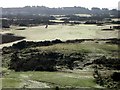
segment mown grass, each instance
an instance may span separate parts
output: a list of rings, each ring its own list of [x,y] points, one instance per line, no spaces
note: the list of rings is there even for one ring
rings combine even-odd
[[[23,83],[22,79],[23,80],[26,78],[22,76],[27,76],[27,79],[37,81],[44,82],[49,84],[53,86],[68,87],[95,87],[96,85],[95,81],[94,83],[94,78],[92,77],[92,73],[91,75],[89,71],[88,74],[86,72],[82,72],[82,74],[78,73],[73,73],[57,72],[38,72],[34,71],[36,72],[32,71],[34,72],[12,72],[8,75],[6,76],[2,79],[3,83],[3,88],[12,87],[10,88],[15,87],[20,87],[21,83]],[[87,76],[86,78],[84,74],[87,74]]]
[[[43,40],[52,40],[57,39],[66,40],[81,39],[87,39],[85,38],[93,39],[98,38],[96,39],[103,38],[117,38],[118,36],[118,32],[116,31],[101,31],[102,28],[106,28],[110,27],[108,26],[99,27],[95,25],[87,25],[82,24],[73,26],[67,25],[48,25],[48,27],[46,30],[45,25],[41,26],[38,26],[26,28],[26,30],[15,30],[15,28],[12,29],[11,32],[12,33],[16,34],[15,35],[27,37],[25,38],[28,40],[38,41]]]
[[[94,82],[94,79],[88,76],[88,78],[85,77],[80,75],[81,74],[76,74],[62,73],[55,73],[57,72],[53,73],[47,73],[41,72],[37,74],[35,74],[31,77],[33,78],[31,79],[39,81],[47,82],[57,85],[61,86],[62,87],[68,87],[66,86],[71,87],[93,87],[97,84]]]
[[[22,81],[20,79],[16,78],[3,78],[2,81],[2,88],[19,88]]]

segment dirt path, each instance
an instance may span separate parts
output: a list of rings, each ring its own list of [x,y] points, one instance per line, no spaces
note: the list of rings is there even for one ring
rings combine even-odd
[[[45,83],[36,81],[30,80],[26,80],[28,81],[24,81],[23,89],[24,88],[51,88]]]
[[[30,80],[29,76],[22,74],[19,76],[21,77],[23,82],[21,83],[20,87],[25,88],[50,88],[50,86],[49,86],[45,83],[32,80]]]

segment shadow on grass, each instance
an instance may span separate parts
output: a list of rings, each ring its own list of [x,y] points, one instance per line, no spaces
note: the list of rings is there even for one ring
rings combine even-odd
[[[0,34],[2,42],[0,44],[3,43],[1,44],[13,42],[19,40],[25,39],[25,37],[19,36],[14,36],[16,35],[9,33],[5,33],[7,34]]]

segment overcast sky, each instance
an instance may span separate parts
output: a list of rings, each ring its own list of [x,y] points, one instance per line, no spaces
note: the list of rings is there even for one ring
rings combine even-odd
[[[80,6],[85,7],[91,9],[91,7],[107,8],[112,9],[112,8],[116,8],[117,9],[118,7],[118,3],[120,0],[0,0],[0,7],[16,7],[31,6],[40,6],[55,7],[67,7],[76,6]]]

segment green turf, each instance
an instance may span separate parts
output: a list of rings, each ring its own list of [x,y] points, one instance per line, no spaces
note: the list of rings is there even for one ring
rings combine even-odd
[[[118,31],[101,31],[101,29],[108,28],[109,28],[110,25],[106,26],[99,27],[95,25],[87,25],[82,24],[73,26],[69,25],[49,25],[47,29],[46,30],[45,25],[41,26],[29,27],[24,30],[15,30],[16,28],[20,28],[18,27],[13,27],[11,31],[10,32],[14,33],[16,35],[22,36],[26,37],[27,40],[32,40],[36,41],[43,40],[50,40],[59,39],[63,40],[84,39],[88,38],[91,39],[107,38],[114,38],[118,37]]]
[[[5,88],[6,87],[20,87],[21,83],[23,83],[23,80],[27,79],[37,81],[44,82],[54,86],[58,86],[57,85],[61,87],[95,87],[96,85],[95,81],[94,83],[94,78],[92,76],[91,72],[85,73],[87,72],[81,72],[81,74],[79,73],[72,73],[56,72],[36,72],[32,71],[34,72],[12,72],[8,75],[3,78],[5,79],[2,79],[3,83],[3,87]]]
[[[19,79],[17,78],[3,78],[2,81],[2,88],[19,88],[21,83],[23,82]]]

